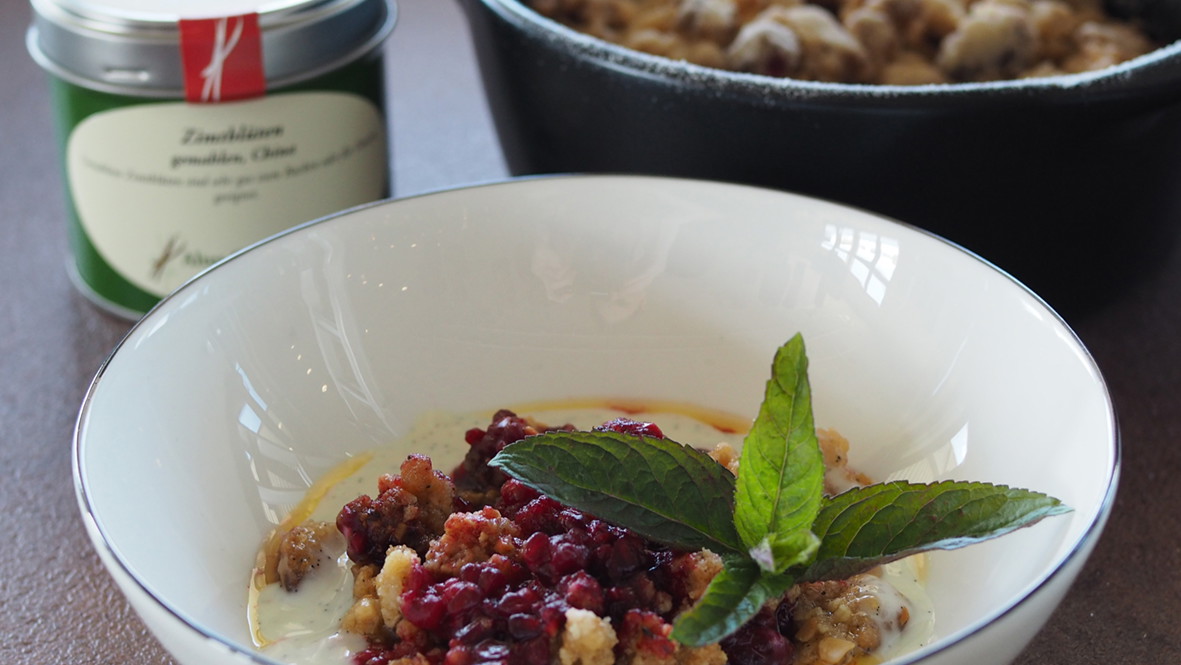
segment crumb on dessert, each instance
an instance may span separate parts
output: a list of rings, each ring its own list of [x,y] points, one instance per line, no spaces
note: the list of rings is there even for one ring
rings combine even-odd
[[[328,553],[332,546],[340,543],[340,535],[332,524],[309,520],[297,525],[284,534],[279,542],[277,569],[279,580],[285,590],[290,591],[296,589],[302,580],[309,572],[318,567],[332,556]]]
[[[565,623],[558,652],[560,665],[614,665],[614,648],[618,641],[615,631],[609,620],[590,611],[576,608],[571,608],[565,611]]]
[[[383,565],[374,580],[375,594],[378,599],[383,622],[386,627],[395,627],[402,617],[401,604],[401,595],[413,566],[419,564],[420,560],[416,552],[406,546],[396,545],[389,548]]]

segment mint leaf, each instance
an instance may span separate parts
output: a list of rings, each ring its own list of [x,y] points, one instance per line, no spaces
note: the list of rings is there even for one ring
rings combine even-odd
[[[1050,516],[1071,511],[1057,499],[1041,493],[985,483],[946,481],[927,485],[896,481],[853,489],[826,500],[812,527],[822,541],[815,562],[800,575],[800,580],[842,579],[884,563],[917,553],[937,549],[955,549],[1000,536]]]
[[[670,440],[610,432],[552,432],[529,437],[508,445],[489,462],[521,482],[558,501],[630,529],[651,540],[690,549],[710,549],[719,553],[744,551],[733,524],[734,476],[703,452]]]
[[[709,584],[704,595],[694,606],[676,618],[671,638],[688,647],[698,647],[717,642],[734,632],[758,613],[769,599],[782,595],[792,585],[792,579],[785,575],[765,575],[759,566],[748,557],[724,557],[724,567]]]
[[[814,427],[803,339],[798,334],[776,352],[763,403],[744,443],[737,480],[704,453],[671,441],[610,432],[553,432],[531,437],[508,446],[489,462],[527,485],[559,501],[628,528],[649,539],[688,549],[709,549],[722,554],[724,566],[696,605],[676,618],[672,638],[691,647],[717,642],[739,629],[769,601],[784,594],[793,582],[845,578],[883,563],[928,550],[958,548],[995,537],[1070,510],[1055,498],[1031,491],[981,483],[950,481],[928,485],[900,481],[857,488],[831,498],[823,497],[824,465]]]
[[[781,573],[790,567],[809,563],[816,552],[819,541],[810,531],[819,510],[823,489],[824,466],[814,427],[803,338],[798,333],[775,353],[771,380],[766,383],[764,400],[750,431],[744,439],[736,488],[734,521],[737,531],[750,556],[764,571]]]

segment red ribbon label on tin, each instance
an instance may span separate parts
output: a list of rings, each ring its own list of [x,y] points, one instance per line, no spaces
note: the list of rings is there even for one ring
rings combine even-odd
[[[257,13],[236,16],[202,19],[183,19],[179,20],[181,60],[184,72],[185,94],[187,101],[197,103],[213,103],[260,96],[265,93],[265,77],[263,66],[261,40]]]

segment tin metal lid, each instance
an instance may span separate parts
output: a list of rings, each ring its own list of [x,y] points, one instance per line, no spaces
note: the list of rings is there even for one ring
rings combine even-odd
[[[264,72],[268,88],[276,88],[313,78],[362,57],[380,45],[392,30],[397,15],[394,0],[204,0],[195,3],[190,0],[32,0],[33,22],[26,37],[30,54],[44,69],[65,80],[84,87],[119,94],[158,97],[184,97],[184,78],[180,50],[179,21],[256,13],[261,38]]]

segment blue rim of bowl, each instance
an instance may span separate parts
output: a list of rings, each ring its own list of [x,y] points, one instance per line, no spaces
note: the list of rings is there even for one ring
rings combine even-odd
[[[882,106],[899,106],[961,104],[966,97],[978,102],[1016,100],[1024,99],[1032,103],[1045,103],[1034,96],[1049,91],[1070,99],[1085,98],[1090,104],[1102,100],[1105,93],[1126,96],[1125,87],[1154,91],[1157,96],[1174,99],[1181,98],[1181,39],[1133,59],[1101,70],[1043,77],[973,83],[927,84],[910,86],[823,82],[774,77],[712,68],[641,52],[584,33],[544,16],[525,5],[522,0],[463,0],[464,4],[475,2],[483,5],[503,20],[552,44],[559,50],[568,50],[591,61],[598,61],[626,72],[688,84],[703,85],[712,92],[758,93],[760,97],[784,100],[827,102],[858,100]],[[1144,81],[1134,86],[1126,83],[1133,73]]]
[[[82,434],[93,396],[105,372],[122,347],[153,318],[153,313],[179,298],[206,274],[262,246],[302,231],[366,209],[380,207],[404,200],[435,196],[474,188],[528,186],[529,182],[557,180],[607,180],[636,179],[663,181],[698,182],[714,186],[765,191],[779,191],[748,185],[662,176],[638,176],[627,174],[552,174],[517,177],[443,188],[401,198],[388,199],[360,205],[294,226],[235,252],[197,274],[164,298],[131,327],[103,361],[87,389],[76,419],[72,440],[72,473],[76,495],[83,518],[102,538],[101,543],[89,538],[96,549],[101,548],[157,607],[198,635],[260,665],[284,665],[249,646],[236,643],[206,628],[158,596],[149,585],[138,577],[109,540],[90,504],[82,464]],[[914,652],[891,660],[889,665],[918,665],[987,630],[1039,593],[1096,542],[1113,508],[1122,464],[1122,441],[1114,406],[1108,387],[1092,355],[1066,321],[1038,295],[1011,275],[970,250],[927,230],[857,207],[788,192],[779,192],[792,196],[820,201],[878,219],[928,237],[964,254],[1001,275],[1041,306],[1067,333],[1099,382],[1107,407],[1107,424],[1113,435],[1112,463],[1104,496],[1094,517],[1081,536],[1051,570],[1025,593],[1006,606],[961,630],[946,636]]]

